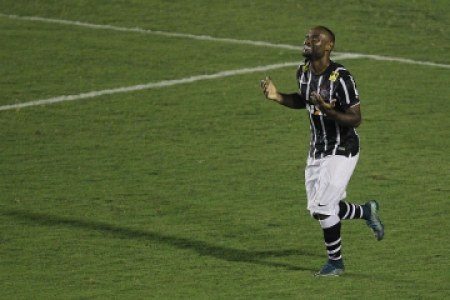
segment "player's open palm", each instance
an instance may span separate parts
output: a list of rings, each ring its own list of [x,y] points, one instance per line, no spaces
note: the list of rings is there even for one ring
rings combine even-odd
[[[266,77],[266,79],[261,81],[261,87],[266,98],[270,100],[277,100],[278,94],[277,90],[270,77]]]

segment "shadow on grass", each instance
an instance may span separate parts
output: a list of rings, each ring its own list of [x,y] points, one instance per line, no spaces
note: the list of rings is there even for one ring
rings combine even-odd
[[[193,240],[185,238],[166,235],[159,233],[143,230],[132,229],[95,221],[87,220],[80,220],[41,213],[30,212],[17,210],[10,210],[8,211],[3,211],[3,215],[9,216],[27,222],[48,226],[65,226],[86,229],[106,233],[118,238],[148,240],[173,246],[180,249],[192,250],[203,256],[208,256],[232,262],[241,262],[252,263],[274,267],[279,267],[291,270],[316,271],[317,270],[283,263],[267,261],[266,259],[296,255],[314,257],[319,255],[298,249],[284,250],[258,251],[254,251],[234,249],[223,246],[212,245],[202,241]]]

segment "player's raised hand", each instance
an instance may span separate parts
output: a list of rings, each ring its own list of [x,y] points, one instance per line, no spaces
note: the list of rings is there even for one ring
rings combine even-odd
[[[266,77],[266,79],[262,80],[261,81],[261,87],[266,98],[270,100],[278,101],[278,99],[280,96],[277,90],[270,77]]]
[[[326,112],[327,111],[334,110],[336,99],[331,100],[330,103],[326,103],[322,96],[316,92],[312,92],[311,95],[311,99],[314,104],[314,105],[318,107],[320,111]]]

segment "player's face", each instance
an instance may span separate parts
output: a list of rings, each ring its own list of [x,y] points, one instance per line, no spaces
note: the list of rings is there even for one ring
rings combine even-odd
[[[303,56],[311,60],[318,59],[322,58],[325,54],[327,49],[331,48],[329,44],[330,42],[328,36],[319,28],[314,28],[309,31],[305,38],[303,46]]]

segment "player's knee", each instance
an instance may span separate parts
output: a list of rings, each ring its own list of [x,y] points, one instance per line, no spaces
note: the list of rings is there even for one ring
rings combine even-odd
[[[317,213],[313,213],[311,214],[314,219],[319,220],[324,220],[330,217],[331,216]]]

